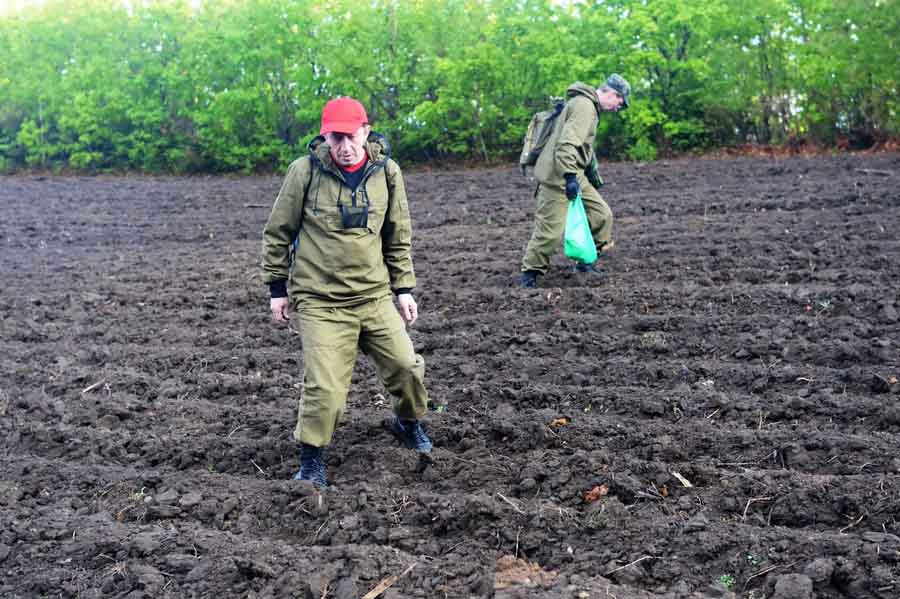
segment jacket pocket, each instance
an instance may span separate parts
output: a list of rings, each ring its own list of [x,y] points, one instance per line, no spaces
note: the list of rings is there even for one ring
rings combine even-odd
[[[318,207],[314,208],[311,212],[307,214],[307,218],[311,218],[322,230],[331,232],[344,230],[339,204],[333,204],[327,205],[320,203]]]
[[[342,227],[344,230],[355,229],[368,228],[369,206],[367,205],[351,206],[340,204],[339,207],[341,218]]]

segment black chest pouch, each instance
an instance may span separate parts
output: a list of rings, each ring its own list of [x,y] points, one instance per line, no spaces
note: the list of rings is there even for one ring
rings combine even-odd
[[[343,204],[339,204],[340,213],[341,213],[342,228],[345,230],[359,228],[367,228],[368,224],[368,217],[369,207],[367,204],[356,206],[348,206]]]

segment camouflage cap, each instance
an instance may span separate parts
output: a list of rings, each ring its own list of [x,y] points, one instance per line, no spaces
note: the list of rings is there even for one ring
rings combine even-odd
[[[617,92],[623,99],[623,105],[625,108],[629,107],[630,94],[631,90],[630,85],[621,75],[613,73],[607,78],[605,85]]]

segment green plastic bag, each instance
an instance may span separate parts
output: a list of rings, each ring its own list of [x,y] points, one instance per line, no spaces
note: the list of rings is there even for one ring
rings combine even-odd
[[[596,247],[591,233],[590,226],[580,194],[569,202],[566,221],[564,240],[564,253],[568,257],[586,264],[590,264],[596,261],[598,256]]]

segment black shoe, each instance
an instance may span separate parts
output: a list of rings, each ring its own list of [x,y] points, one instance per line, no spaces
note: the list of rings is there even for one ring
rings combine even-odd
[[[573,268],[573,272],[577,273],[595,275],[603,275],[605,274],[601,269],[596,266],[596,262],[594,263],[590,263],[576,262]]]
[[[293,478],[295,480],[309,480],[319,487],[326,487],[327,485],[325,474],[325,447],[316,447],[303,443],[300,449],[300,469]]]
[[[418,420],[402,420],[396,416],[391,422],[390,427],[391,431],[396,435],[399,440],[405,444],[407,448],[414,450],[420,453],[430,453],[433,447],[431,442]]]
[[[539,273],[536,271],[523,271],[520,276],[519,283],[520,288],[526,289],[531,288],[535,288],[537,285],[537,278]]]

